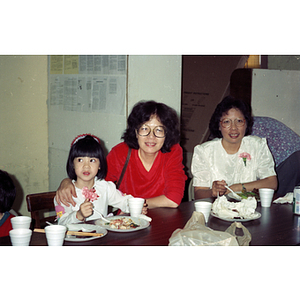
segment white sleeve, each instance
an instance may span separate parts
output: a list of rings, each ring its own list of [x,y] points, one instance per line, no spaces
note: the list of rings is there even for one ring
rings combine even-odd
[[[206,187],[210,187],[211,185],[211,170],[209,166],[209,160],[206,156],[204,148],[200,145],[199,145],[194,148],[194,151],[191,166],[191,171],[193,175],[193,186]]]
[[[258,153],[258,158],[259,160],[257,166],[257,176],[259,179],[263,179],[272,176],[276,175],[276,173],[274,169],[274,160],[271,153],[269,149],[265,138],[261,138],[261,144]]]
[[[77,211],[75,206],[75,208],[71,205],[68,207],[62,204],[63,205],[58,205],[57,201],[56,203],[56,198],[54,198],[54,200],[55,208],[58,220],[58,224],[60,225],[64,225],[72,223],[77,223],[81,222],[76,218],[76,214],[78,210],[77,208]]]
[[[114,183],[110,181],[107,181],[108,187],[108,204],[114,207],[116,207],[120,209],[124,212],[129,213],[129,208],[128,199],[132,198],[134,197],[130,195],[126,195],[122,194],[119,190],[118,191]]]

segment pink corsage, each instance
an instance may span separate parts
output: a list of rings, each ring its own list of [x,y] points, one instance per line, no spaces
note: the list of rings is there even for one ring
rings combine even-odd
[[[95,188],[90,189],[90,191],[87,187],[83,187],[82,191],[82,195],[86,198],[84,199],[88,199],[92,202],[98,198],[99,197],[96,193],[96,192]]]
[[[250,161],[251,159],[251,155],[248,153],[244,152],[240,154],[239,153],[239,157],[243,159],[244,164],[246,167],[246,160]]]

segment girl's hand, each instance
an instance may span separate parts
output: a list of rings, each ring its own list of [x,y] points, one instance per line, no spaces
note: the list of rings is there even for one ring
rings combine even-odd
[[[77,213],[76,217],[81,221],[82,221],[86,218],[92,215],[93,213],[93,204],[87,199],[86,198],[85,202],[80,205],[80,208],[78,212]]]
[[[142,214],[145,214],[146,216],[147,212],[147,207],[144,206],[142,209]]]
[[[212,185],[212,195],[213,197],[217,197],[219,192],[219,196],[223,196],[226,193],[227,189],[225,187],[226,183],[223,179],[222,181],[214,181]]]
[[[147,214],[147,210],[148,204],[146,202],[146,198],[144,204],[144,205],[142,209],[142,214],[146,214],[145,215]]]

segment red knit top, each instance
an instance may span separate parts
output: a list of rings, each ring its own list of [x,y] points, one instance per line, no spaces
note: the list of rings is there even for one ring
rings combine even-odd
[[[149,172],[144,167],[138,155],[138,150],[132,149],[131,156],[121,184],[119,188],[123,193],[130,194],[135,197],[150,198],[164,195],[169,199],[178,204],[180,204],[183,197],[185,185],[186,176],[183,169],[184,167],[182,163],[182,149],[178,143],[172,147],[170,152],[166,153],[159,152]],[[112,148],[107,157],[108,171],[106,178],[106,180],[116,182],[119,178],[126,160],[128,150],[128,146],[123,142]]]

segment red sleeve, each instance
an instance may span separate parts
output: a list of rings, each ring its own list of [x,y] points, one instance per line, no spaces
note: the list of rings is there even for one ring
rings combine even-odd
[[[166,163],[165,174],[165,196],[179,205],[183,199],[185,187],[185,182],[187,178],[184,171],[184,167],[182,163],[183,157],[183,153],[182,149],[178,143],[172,147],[169,159]]]

